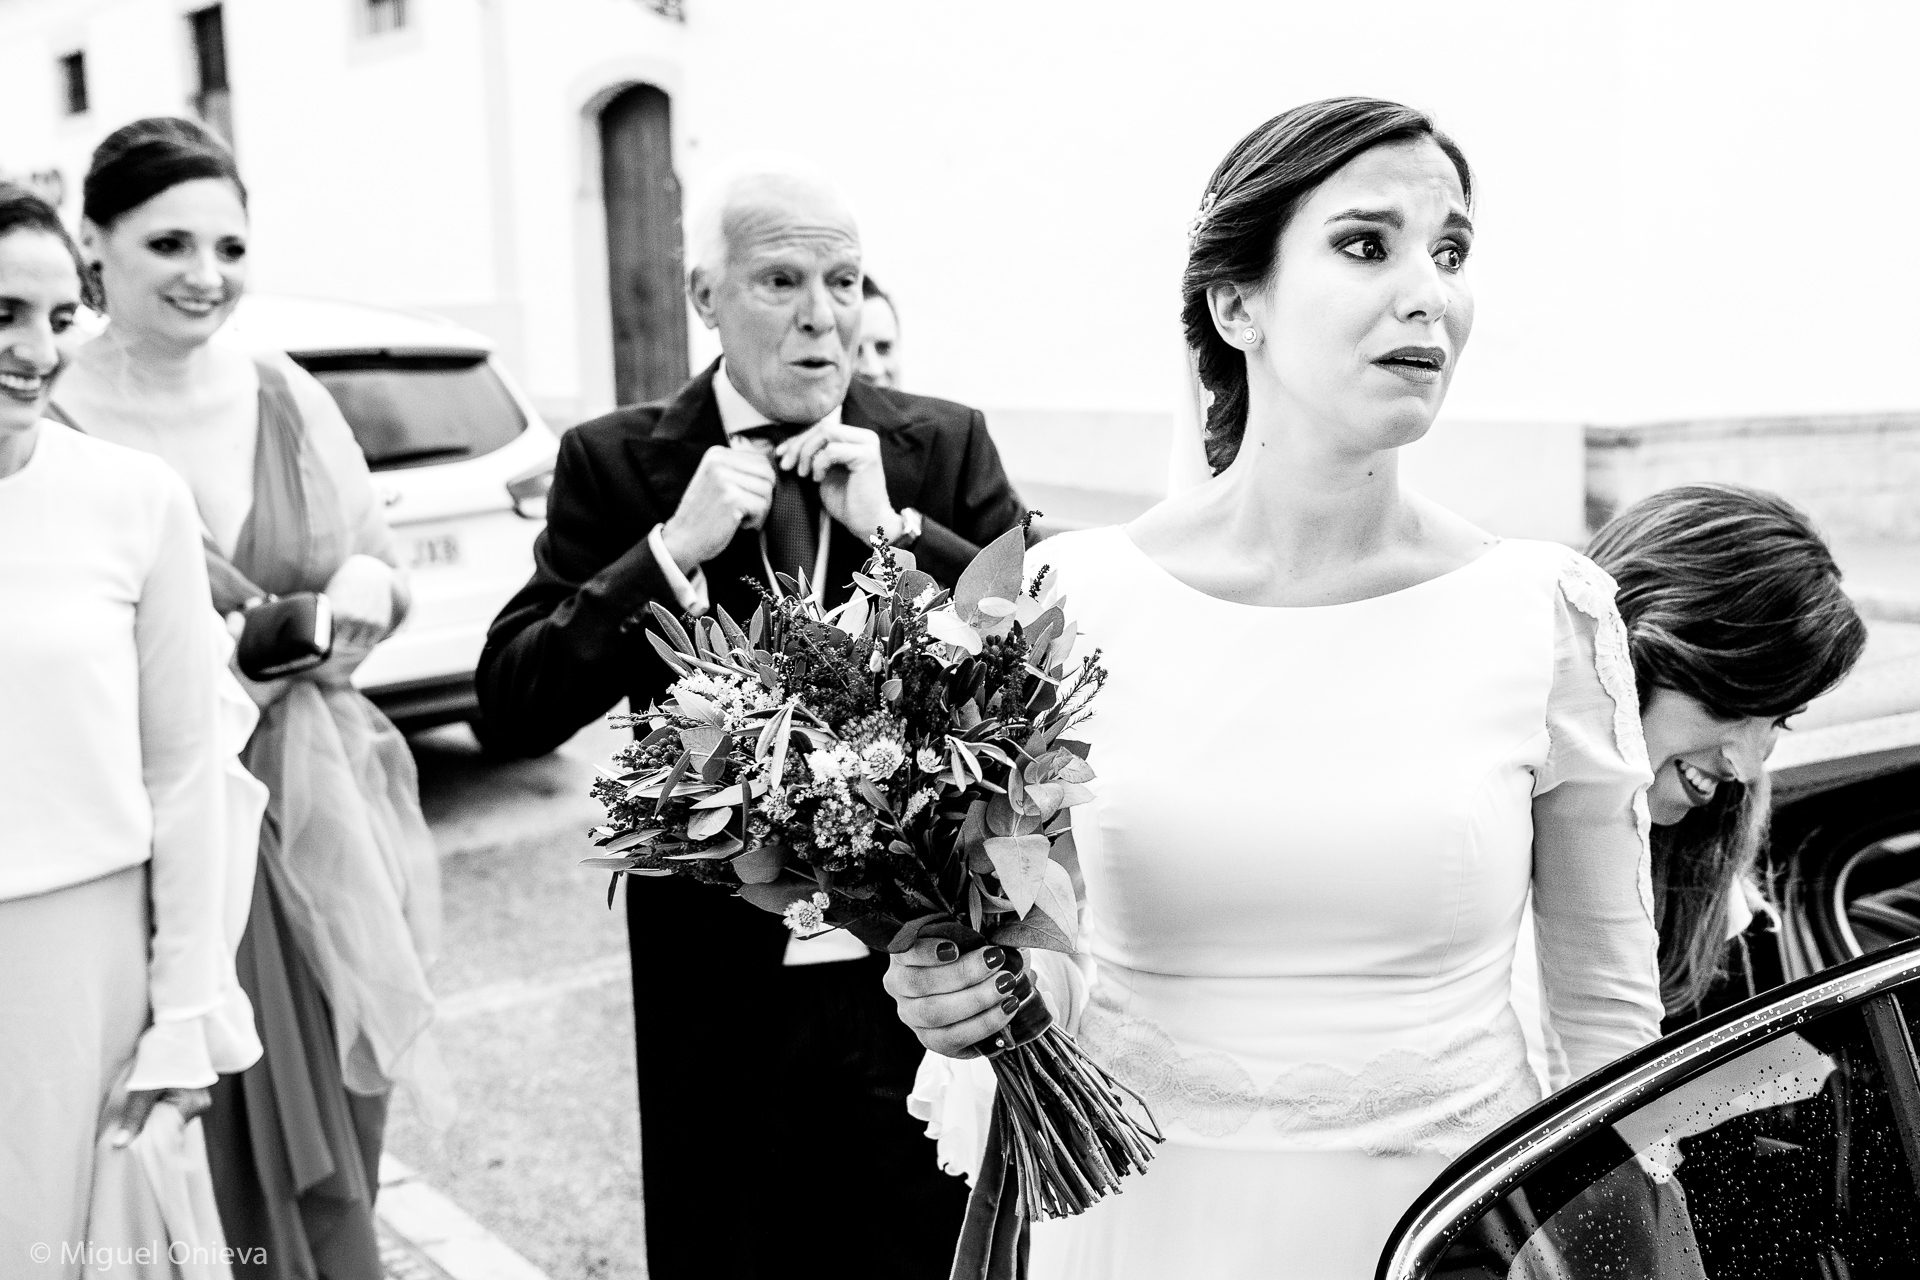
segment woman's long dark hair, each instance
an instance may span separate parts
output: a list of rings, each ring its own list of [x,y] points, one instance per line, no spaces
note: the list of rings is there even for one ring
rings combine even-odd
[[[1306,103],[1275,116],[1242,138],[1215,168],[1191,231],[1189,257],[1182,283],[1182,319],[1187,344],[1195,352],[1198,377],[1212,396],[1205,432],[1206,459],[1217,474],[1236,457],[1248,419],[1246,353],[1220,338],[1206,298],[1209,286],[1221,282],[1257,287],[1272,275],[1279,238],[1302,199],[1349,161],[1376,146],[1430,138],[1453,162],[1469,204],[1472,196],[1471,170],[1463,153],[1425,113],[1397,103],[1362,97],[1341,97]]]
[[[1697,699],[1712,715],[1725,719],[1786,716],[1838,683],[1857,661],[1866,643],[1866,628],[1840,585],[1842,573],[1806,515],[1776,495],[1727,484],[1694,484],[1658,492],[1625,510],[1596,534],[1587,554],[1615,579],[1644,712],[1656,689],[1670,689]],[[1711,801],[1672,825],[1653,828],[1653,860],[1663,1002],[1670,1014],[1699,1004],[1724,969],[1730,892],[1754,867],[1765,840],[1769,798],[1764,775],[1754,786],[1723,782]]]

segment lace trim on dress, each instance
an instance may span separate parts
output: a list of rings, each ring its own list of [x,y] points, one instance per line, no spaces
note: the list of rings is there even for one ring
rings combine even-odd
[[[1176,1123],[1204,1137],[1223,1138],[1261,1120],[1292,1149],[1358,1150],[1372,1156],[1427,1154],[1454,1157],[1498,1125],[1539,1100],[1538,1083],[1528,1068],[1522,1030],[1509,1007],[1493,1026],[1476,1028],[1430,1054],[1403,1048],[1386,1052],[1353,1069],[1318,1062],[1291,1066],[1262,1088],[1238,1060],[1219,1051],[1185,1052],[1158,1022],[1122,1013],[1096,990],[1076,1036],[1082,1047],[1118,1079],[1139,1093],[1161,1124]]]
[[[1614,727],[1617,746],[1627,763],[1651,771],[1642,723],[1627,631],[1615,602],[1617,583],[1601,568],[1586,557],[1569,552],[1558,581],[1564,599],[1595,622],[1595,660],[1597,674],[1614,707]],[[1651,819],[1644,787],[1634,793],[1633,808],[1637,832],[1643,849],[1650,848]],[[1650,925],[1656,920],[1649,855],[1642,858],[1637,879],[1640,899]]]

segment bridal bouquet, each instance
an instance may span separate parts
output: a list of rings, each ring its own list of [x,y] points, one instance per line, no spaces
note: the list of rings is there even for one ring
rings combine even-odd
[[[880,542],[846,605],[823,612],[801,582],[762,604],[744,629],[723,611],[682,624],[656,605],[650,642],[677,677],[663,699],[630,722],[644,732],[593,785],[608,817],[593,834],[606,855],[588,861],[622,876],[681,876],[729,886],[754,907],[781,914],[797,936],[842,927],[875,949],[902,952],[923,936],[950,939],[965,951],[990,944],[1073,951],[1077,929],[1071,808],[1091,798],[1086,746],[1062,736],[1085,716],[1106,675],[1096,655],[1070,662],[1077,631],[1054,596],[1049,571],[1023,583],[1024,529],[1014,529],[984,549],[947,594],[904,553]],[[968,1233],[981,1249],[1004,1250],[1030,1219],[1080,1213],[1149,1159],[1152,1134],[1123,1109],[1121,1088],[1058,1028],[1036,990],[1004,1031],[979,1047],[990,1055],[999,1088],[989,1166],[1004,1171],[980,1215],[970,1208]]]

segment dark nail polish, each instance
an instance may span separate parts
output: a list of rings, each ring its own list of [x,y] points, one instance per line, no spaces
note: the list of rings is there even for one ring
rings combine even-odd
[[[1019,980],[1015,975],[1003,972],[997,975],[994,980],[995,989],[1003,994],[1012,991]]]
[[[950,941],[940,941],[936,947],[936,959],[943,963],[951,962],[957,959],[959,955],[959,950],[956,944]]]
[[[1002,1012],[1011,1015],[1017,1010],[1021,1002],[1018,997],[1012,996],[1008,996],[1000,1002],[999,1006]]]
[[[1005,962],[1006,954],[1004,949],[999,947],[987,947],[982,954],[988,969],[1000,969]]]

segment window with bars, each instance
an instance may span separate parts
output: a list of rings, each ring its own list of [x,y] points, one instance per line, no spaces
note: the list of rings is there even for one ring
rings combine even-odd
[[[84,51],[76,51],[62,57],[58,61],[61,88],[65,114],[78,115],[87,112],[89,104]]]
[[[407,0],[364,0],[364,28],[367,34],[375,35],[402,30],[407,26],[409,17]]]
[[[216,4],[187,14],[196,78],[196,89],[192,101],[193,108],[203,122],[231,145],[232,139],[232,111],[225,44],[222,6]]]

